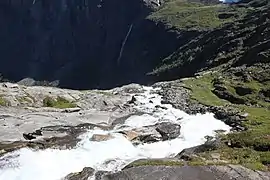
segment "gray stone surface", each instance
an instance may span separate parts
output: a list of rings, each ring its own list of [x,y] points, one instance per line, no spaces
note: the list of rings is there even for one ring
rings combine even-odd
[[[123,170],[123,171],[112,174],[106,175],[101,178],[104,180],[269,180],[269,173],[259,172],[254,171],[244,168],[240,166],[236,166],[229,165],[231,166],[193,166],[195,167],[187,166],[181,166],[183,167],[175,166],[147,166],[135,167]]]
[[[49,87],[33,86],[29,87],[10,83],[0,83],[0,96],[4,101],[9,102],[4,106],[0,106],[0,141],[19,141],[24,140],[23,133],[30,133],[42,127],[47,126],[65,125],[74,126],[84,123],[88,123],[110,125],[117,119],[124,117],[132,113],[133,109],[131,106],[124,106],[127,101],[131,99],[131,93],[143,91],[140,85],[133,84],[106,91],[93,90],[89,91],[82,91],[54,88],[56,87]],[[76,108],[61,109],[49,107],[43,107],[43,99],[46,97],[54,98],[61,97],[77,105]],[[42,137],[49,137],[56,136],[58,135],[47,133]]]

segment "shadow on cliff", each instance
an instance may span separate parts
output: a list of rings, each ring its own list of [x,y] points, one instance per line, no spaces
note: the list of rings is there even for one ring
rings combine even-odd
[[[64,0],[60,1],[50,0],[6,0],[0,2],[0,24],[1,28],[0,37],[0,72],[8,79],[16,82],[24,78],[29,77],[39,81],[50,81],[59,80],[61,87],[76,89],[88,89],[95,88],[106,89],[134,82],[144,84],[152,83],[153,79],[145,74],[152,71],[161,59],[163,59],[176,50],[178,46],[184,42],[177,41],[178,34],[165,27],[165,24],[158,24],[146,18],[151,10],[140,0],[123,0],[111,1],[89,0]]]

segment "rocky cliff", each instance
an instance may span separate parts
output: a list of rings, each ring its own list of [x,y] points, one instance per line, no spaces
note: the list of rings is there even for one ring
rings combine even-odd
[[[176,33],[171,32],[162,25],[146,19],[147,15],[162,3],[160,1],[122,0],[113,1],[103,0],[61,0],[57,1],[53,0],[6,0],[0,2],[0,23],[1,27],[0,40],[1,38],[0,46],[1,66],[0,71],[8,80],[18,81],[26,77],[30,77],[36,80],[42,80],[50,81],[59,80],[61,87],[80,88],[106,88],[134,81],[146,81],[144,78],[146,73],[151,71],[157,60],[164,58],[175,50],[179,44]]]
[[[1,62],[0,71],[5,78],[15,81],[28,77],[41,81],[57,81],[59,86],[78,89],[91,88],[110,88],[132,82],[148,84],[154,81],[176,79],[180,77],[192,76],[199,71],[223,65],[227,67],[258,63],[268,63],[269,55],[269,2],[265,0],[260,1],[254,0],[245,0],[235,4],[225,5],[216,0],[189,0],[185,1],[173,0],[166,1],[146,0],[118,0],[113,2],[106,0],[63,0],[59,1],[47,0],[5,0],[0,3],[0,23],[1,27],[0,40],[0,50]]]

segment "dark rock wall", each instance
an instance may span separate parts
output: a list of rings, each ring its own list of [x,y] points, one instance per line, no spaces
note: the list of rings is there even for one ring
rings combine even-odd
[[[18,81],[24,78],[29,77],[39,80],[45,80],[49,81],[60,80],[60,86],[72,88],[110,88],[119,85],[135,82],[143,83],[149,81],[144,74],[152,70],[158,60],[167,56],[175,50],[179,42],[177,40],[177,34],[170,32],[162,25],[157,25],[153,22],[145,19],[151,10],[143,1],[137,0],[4,0],[0,2],[0,72],[7,78],[11,80]]]

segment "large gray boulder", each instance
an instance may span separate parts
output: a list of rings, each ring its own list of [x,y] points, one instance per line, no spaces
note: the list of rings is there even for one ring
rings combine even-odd
[[[231,179],[238,180],[270,180],[269,172],[263,172],[253,171],[238,165],[229,165],[227,166],[144,166],[128,168],[116,173],[104,175],[100,180],[233,180]]]
[[[161,123],[156,125],[156,131],[160,133],[162,137],[162,140],[168,140],[177,138],[180,134],[180,130],[181,126],[178,124],[176,124],[168,122],[163,122]]]

